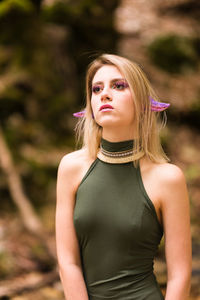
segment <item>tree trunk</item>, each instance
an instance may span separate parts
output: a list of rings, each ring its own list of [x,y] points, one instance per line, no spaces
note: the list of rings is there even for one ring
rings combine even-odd
[[[47,237],[47,235],[39,218],[36,214],[31,202],[26,195],[23,189],[22,182],[19,173],[18,173],[13,161],[12,156],[8,147],[5,140],[2,128],[0,126],[0,160],[1,166],[6,176],[7,181],[11,196],[19,211],[21,215],[23,223],[26,229],[39,238],[46,247],[48,251],[51,256],[55,257],[55,250]]]

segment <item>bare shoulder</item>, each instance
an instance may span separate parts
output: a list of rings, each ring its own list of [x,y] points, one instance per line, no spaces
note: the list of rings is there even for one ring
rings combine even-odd
[[[93,161],[89,156],[87,150],[84,148],[81,149],[67,154],[61,159],[58,169],[58,174],[57,181],[59,182],[63,182],[72,188],[76,189]]]
[[[160,179],[170,183],[177,183],[180,181],[184,181],[185,179],[183,172],[178,166],[170,163],[164,163],[162,164],[154,164],[155,171],[160,177]]]
[[[151,193],[153,190],[153,195],[156,195],[156,198],[160,199],[159,202],[168,201],[173,198],[181,198],[181,195],[187,195],[187,190],[185,177],[183,171],[177,166],[173,164],[169,163],[154,163],[147,159],[143,159],[141,166],[141,170],[143,173],[144,182],[146,180],[147,185]]]
[[[165,163],[161,164],[156,164],[156,166],[154,166],[155,170],[155,177],[157,181],[160,198],[162,208],[168,207],[169,208],[170,206],[174,208],[177,204],[179,208],[184,205],[188,206],[188,199],[189,201],[187,187],[185,177],[183,171],[177,166],[173,164],[169,163]]]
[[[181,183],[185,182],[185,177],[183,171],[176,165],[169,163],[155,163],[151,161],[148,159],[144,159],[141,164],[141,166],[146,173],[151,175],[158,183],[162,183],[165,182],[165,184],[173,184]]]
[[[77,170],[82,166],[83,162],[87,161],[88,159],[87,153],[86,149],[82,148],[82,149],[69,153],[62,157],[62,158],[59,165],[58,172],[65,173],[71,172],[75,172]]]

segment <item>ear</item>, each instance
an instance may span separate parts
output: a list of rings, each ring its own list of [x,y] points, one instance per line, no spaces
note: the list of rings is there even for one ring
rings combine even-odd
[[[85,114],[85,110],[82,111],[73,113],[73,116],[79,118],[84,116]]]
[[[156,111],[158,112],[166,110],[170,105],[169,103],[159,102],[150,97],[151,105],[151,111]]]
[[[85,110],[79,112],[73,113],[73,116],[78,118],[83,117],[84,117],[85,113]],[[92,112],[92,117],[94,120],[94,115]]]

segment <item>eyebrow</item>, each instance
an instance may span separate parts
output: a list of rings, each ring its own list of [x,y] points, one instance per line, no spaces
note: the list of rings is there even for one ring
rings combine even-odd
[[[115,78],[110,81],[112,83],[117,81],[121,81],[126,82],[126,79],[124,78]],[[98,81],[94,83],[92,83],[92,87],[94,85],[100,84],[103,84],[103,81]]]

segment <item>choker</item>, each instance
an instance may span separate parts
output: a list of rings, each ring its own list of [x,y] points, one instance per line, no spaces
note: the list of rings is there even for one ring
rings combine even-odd
[[[144,152],[143,151],[137,152],[134,148],[134,140],[127,140],[119,142],[111,142],[106,140],[102,138],[101,140],[100,147],[97,153],[97,157],[102,161],[107,163],[116,164],[121,164],[126,163],[133,162],[140,159],[140,158],[144,156]]]
[[[113,163],[118,164],[122,163],[126,163],[134,161],[135,159],[134,152],[136,151],[130,150],[121,151],[115,152],[111,152],[106,150],[101,147],[100,148],[97,154],[97,157],[101,160],[108,163]]]

